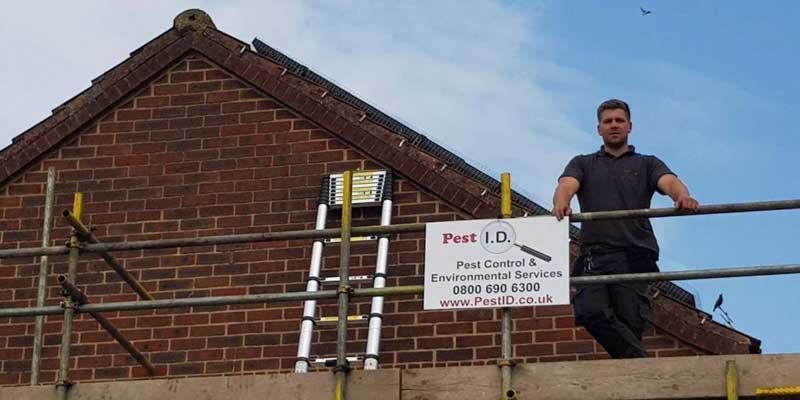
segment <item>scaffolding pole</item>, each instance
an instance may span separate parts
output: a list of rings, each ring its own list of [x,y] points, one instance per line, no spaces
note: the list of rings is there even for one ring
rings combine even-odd
[[[137,281],[135,277],[120,264],[113,255],[103,251],[99,251],[98,253],[115,272],[137,293],[145,300],[154,300],[154,297]],[[64,210],[62,214],[67,221],[77,232],[80,238],[85,241],[92,244],[99,244],[100,242],[90,230],[74,215],[68,210]]]
[[[501,338],[501,358],[497,361],[501,371],[501,399],[506,400],[515,400],[517,396],[512,384],[512,368],[515,364],[513,357],[512,337],[511,333],[513,324],[512,322],[511,309],[503,306],[502,311]],[[503,219],[512,218],[511,195],[511,180],[510,173],[506,172],[501,174],[501,215]]]
[[[111,322],[98,312],[92,311],[87,311],[134,359],[152,376],[155,375],[155,369],[148,359],[141,354],[135,347]],[[81,305],[91,304],[87,296],[81,291],[64,275],[59,275],[58,280],[64,291],[76,305]]]
[[[573,214],[570,218],[570,222],[581,222],[593,220],[621,219],[642,218],[652,218],[701,215],[733,213],[764,211],[784,210],[800,208],[800,199],[789,200],[769,201],[740,203],[716,204],[701,206],[695,211],[671,208],[643,209],[589,212]]]
[[[63,304],[63,311],[64,315],[58,375],[56,384],[59,400],[67,400],[70,388],[72,384],[68,377],[69,370],[72,329],[76,306],[69,297],[65,297]],[[68,277],[74,283],[77,276],[77,269],[80,256],[78,232],[73,231],[70,238],[69,247]],[[73,212],[76,218],[80,220],[82,213],[82,193],[75,193],[73,204]]]
[[[56,173],[53,167],[48,168],[45,200],[42,245],[44,247],[49,246],[52,223],[52,219]],[[31,368],[31,385],[35,385],[39,383],[39,375],[41,362],[42,342],[44,323],[45,316],[41,315],[36,317]],[[48,266],[48,256],[41,256],[40,261],[40,266],[38,278],[37,307],[43,307],[46,301]]]
[[[111,243],[87,244],[82,247],[81,252],[86,253],[172,248],[249,243],[254,242],[333,238],[341,236],[341,229],[330,229],[275,232],[248,234],[211,236],[196,238],[166,239]],[[800,208],[800,200],[722,204],[702,206],[696,211],[689,211],[671,208],[627,210],[573,214],[570,218],[570,222],[578,222],[603,219],[623,219],[667,217],[674,216],[692,216],[712,214],[795,209]],[[410,223],[387,226],[376,225],[351,228],[351,235],[356,236],[379,235],[401,233],[420,232],[425,230],[426,223]],[[6,258],[48,255],[63,255],[69,253],[69,248],[58,246],[0,250],[0,259]]]
[[[352,180],[352,175],[351,171],[344,171],[343,176],[343,201],[341,210],[341,232],[340,255],[338,301],[337,344],[336,366],[334,367],[335,381],[334,400],[346,400],[346,386],[347,374],[350,368],[347,358],[347,326],[349,299],[352,289],[349,284],[349,267],[351,232]]]
[[[333,299],[338,297],[338,290],[325,290],[313,292],[294,292],[251,295],[209,297],[104,303],[77,305],[73,308],[78,312],[102,312],[148,310],[174,308],[288,302],[307,300]],[[572,277],[569,281],[571,285],[606,283],[620,283],[688,280],[773,275],[800,274],[800,264],[789,264],[785,265],[775,265],[681,271]],[[383,296],[388,297],[423,294],[425,286],[419,285],[391,287],[351,289],[350,297],[364,297]],[[62,313],[63,309],[58,306],[14,308],[0,309],[0,317],[29,317],[39,315],[53,315]]]

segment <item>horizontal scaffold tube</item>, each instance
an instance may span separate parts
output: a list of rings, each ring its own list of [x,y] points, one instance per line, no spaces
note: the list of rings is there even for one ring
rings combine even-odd
[[[121,251],[185,247],[236,244],[271,241],[337,238],[341,236],[341,229],[335,228],[334,229],[310,230],[260,233],[252,234],[224,235],[193,238],[167,239],[91,244],[87,244],[81,247],[81,253],[99,253],[113,251]],[[352,228],[353,235],[365,236],[369,234],[374,235],[424,231],[426,223],[413,223],[411,224],[400,224],[389,226],[369,226]],[[68,247],[52,246],[50,247],[0,250],[0,258],[23,257],[46,255],[61,255],[70,253]]]
[[[717,204],[701,206],[698,210],[692,211],[670,208],[643,209],[589,212],[573,214],[570,218],[570,222],[582,222],[592,220],[625,219],[638,218],[656,218],[663,217],[686,216],[732,213],[796,209],[800,208],[800,199],[796,200],[767,201],[759,202]]]
[[[214,306],[244,304],[269,303],[291,301],[333,299],[337,297],[337,290],[325,290],[314,292],[297,292],[250,295],[176,299],[89,304],[76,307],[78,312],[101,312],[124,311],[203,306]],[[647,273],[570,277],[570,284],[575,285],[601,283],[646,282],[674,280],[685,280],[789,274],[800,273],[800,264],[743,267]],[[420,285],[381,288],[353,289],[352,297],[393,296],[422,294],[425,289]],[[64,311],[59,306],[48,306],[48,307],[0,309],[0,317],[17,317],[60,314]]]
[[[113,251],[120,251],[218,245],[287,240],[321,239],[341,237],[341,229],[331,229],[293,231],[232,235],[213,236],[194,238],[167,239],[95,244],[86,244],[81,249],[81,253],[97,253]],[[686,211],[671,208],[610,211],[574,214],[570,219],[571,222],[604,219],[624,219],[649,217],[687,216],[711,214],[793,209],[800,208],[800,200],[786,200],[763,202],[723,204],[702,206],[696,211]],[[425,231],[426,223],[411,223],[386,226],[372,226],[352,227],[352,236],[361,236]],[[69,249],[65,247],[54,246],[50,247],[0,250],[0,258],[23,257],[47,255],[68,255]]]

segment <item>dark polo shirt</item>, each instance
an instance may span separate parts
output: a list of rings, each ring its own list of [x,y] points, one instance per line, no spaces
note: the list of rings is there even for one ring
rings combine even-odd
[[[602,146],[597,153],[576,156],[569,163],[561,176],[573,177],[581,183],[577,193],[581,212],[650,208],[652,196],[658,190],[657,185],[659,178],[666,174],[674,174],[661,160],[654,156],[636,153],[633,146],[629,146],[630,150],[618,157],[608,154]],[[638,219],[603,220],[583,222],[581,226],[581,248],[599,246],[613,248],[643,248],[653,250],[657,258],[659,248],[648,218]]]

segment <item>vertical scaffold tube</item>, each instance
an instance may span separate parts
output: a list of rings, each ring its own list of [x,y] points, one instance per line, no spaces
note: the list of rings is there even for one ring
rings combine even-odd
[[[67,400],[71,383],[68,378],[70,359],[71,340],[74,315],[74,311],[72,302],[69,297],[65,297],[64,304],[65,304],[62,337],[60,352],[60,360],[57,383],[58,396],[59,400]],[[79,242],[77,232],[73,232],[70,238],[69,247],[70,247],[68,269],[68,277],[72,282],[76,282],[77,270],[80,255],[79,250]],[[82,217],[82,193],[75,193],[72,213],[79,222]]]
[[[508,400],[516,399],[516,392],[512,386],[511,370],[514,363],[512,356],[512,345],[511,341],[512,321],[510,308],[504,307],[502,310],[502,323],[501,327],[502,331],[501,340],[501,359],[499,363],[501,370],[501,399]],[[502,218],[511,218],[512,214],[511,201],[511,182],[510,173],[504,172],[501,176],[501,214]]]
[[[338,291],[337,352],[336,366],[334,369],[335,381],[334,400],[345,400],[347,374],[350,368],[346,357],[347,325],[347,318],[350,292],[349,279],[349,266],[351,235],[352,180],[352,174],[349,170],[343,173],[343,198],[341,222],[341,237],[339,279],[340,285]]]
[[[45,247],[49,245],[52,220],[54,198],[55,178],[56,173],[54,167],[49,167],[48,170],[44,212],[44,216],[42,240],[42,246]],[[42,341],[44,322],[45,316],[36,316],[32,359],[31,378],[31,385],[35,385],[39,383],[39,376],[41,360]],[[37,307],[43,307],[46,299],[46,285],[48,269],[48,256],[45,255],[40,257],[40,267],[38,279]]]
[[[384,297],[378,296],[372,298],[372,302],[369,323],[367,345],[364,364],[364,370],[376,370],[378,365],[379,350],[383,313]],[[386,283],[389,238],[385,236],[380,236],[378,243],[378,251],[373,286],[375,288],[384,288]],[[387,226],[391,224],[392,203],[391,199],[385,199],[382,203],[381,226]]]
[[[295,369],[295,373],[304,373],[308,371],[310,360],[310,348],[313,334],[316,300],[305,300],[304,307]],[[322,254],[324,246],[322,239],[313,241],[312,254],[310,265],[310,269],[307,287],[307,292],[315,292],[319,289],[320,283],[320,274],[322,259]],[[325,229],[328,206],[324,203],[320,203],[318,209],[315,229],[320,230]]]
[[[736,364],[734,360],[727,360],[726,363],[726,384],[727,400],[739,400],[738,391],[738,374]]]

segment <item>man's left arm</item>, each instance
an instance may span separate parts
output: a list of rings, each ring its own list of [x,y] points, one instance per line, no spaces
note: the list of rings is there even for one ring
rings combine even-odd
[[[692,198],[687,187],[673,174],[669,173],[663,175],[658,179],[657,184],[658,189],[669,196],[674,202],[674,206],[679,209],[686,209],[694,211],[699,208],[699,204],[696,199]]]

